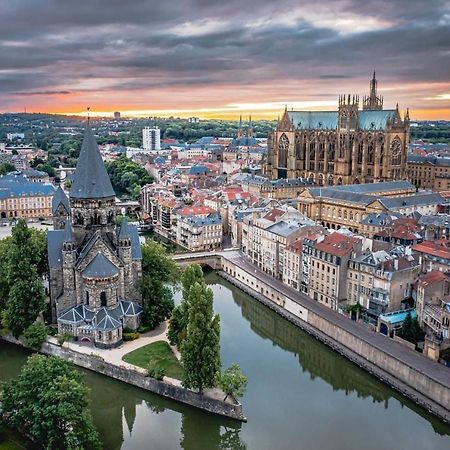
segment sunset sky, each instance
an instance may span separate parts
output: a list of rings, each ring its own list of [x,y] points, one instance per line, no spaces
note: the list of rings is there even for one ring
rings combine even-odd
[[[94,113],[110,113],[118,109],[124,115],[163,115],[235,118],[251,113],[255,118],[276,118],[286,106],[297,109],[336,109],[338,95],[344,93],[367,94],[372,73],[376,68],[379,92],[385,99],[385,107],[410,108],[412,119],[450,119],[450,2],[446,0],[343,0],[318,2],[310,0],[174,0],[0,0],[0,112],[38,112],[81,113],[89,105]]]

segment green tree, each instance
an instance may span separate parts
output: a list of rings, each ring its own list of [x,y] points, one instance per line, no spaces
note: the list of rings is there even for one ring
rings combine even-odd
[[[189,320],[186,337],[181,346],[181,360],[184,368],[183,385],[188,388],[197,389],[202,392],[204,388],[214,386],[221,367],[220,358],[220,319],[218,315],[213,314],[213,291],[203,283],[196,282],[190,287],[188,296],[189,306]]]
[[[168,255],[164,246],[152,240],[148,240],[142,247],[143,294],[143,309],[142,320],[143,324],[153,328],[157,326],[164,320],[169,317],[174,305],[172,290],[166,285],[178,283],[179,277],[179,270],[177,265],[173,259]]]
[[[96,431],[93,425],[87,401],[88,390],[83,383],[82,376],[71,364],[59,358],[42,356],[37,354],[28,358],[27,362],[17,379],[6,382],[2,394],[2,409],[8,425],[22,431],[26,430],[31,439],[41,448],[49,450],[69,449],[73,450],[100,449],[101,445]]]
[[[37,351],[41,349],[42,345],[46,340],[48,335],[47,331],[47,327],[41,322],[36,321],[32,324],[24,331],[23,335],[25,343],[27,346]]]
[[[4,175],[8,173],[16,170],[16,168],[13,163],[5,162],[0,164],[0,175]]]
[[[189,300],[188,296],[190,287],[196,282],[200,283],[204,283],[203,273],[200,265],[196,264],[188,265],[181,276],[182,292],[182,302],[176,307],[173,310],[169,326],[168,337],[172,345],[180,346],[187,333],[187,327],[189,319]]]
[[[241,373],[240,366],[237,364],[233,364],[226,369],[220,376],[218,385],[223,391],[226,395],[224,401],[231,395],[235,397],[241,397],[244,395],[247,385],[247,377]]]
[[[7,273],[7,281],[9,290],[4,317],[4,322],[16,338],[21,335],[25,329],[33,323],[38,315],[45,307],[45,299],[42,278],[39,274],[39,265],[41,261],[41,256],[39,250],[38,238],[35,237],[23,219],[20,219],[12,231],[11,249],[10,249]]]
[[[403,322],[402,327],[399,334],[402,338],[412,343],[416,344],[424,338],[424,333],[420,327],[417,318],[412,318],[411,314],[409,311]]]

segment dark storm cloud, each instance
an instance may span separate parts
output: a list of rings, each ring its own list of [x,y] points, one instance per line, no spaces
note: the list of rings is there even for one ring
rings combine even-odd
[[[450,71],[450,11],[446,1],[400,0],[385,0],[362,2],[358,0],[336,0],[320,4],[311,1],[283,0],[277,2],[262,0],[237,1],[187,0],[172,2],[137,0],[84,0],[72,1],[50,0],[3,0],[0,12],[0,93],[16,95],[86,89],[78,85],[84,80],[112,80],[105,89],[142,89],[163,86],[204,84],[247,83],[273,79],[343,79],[369,76],[375,67],[386,78],[408,81],[426,81],[447,82]],[[347,17],[357,26],[363,25],[361,32],[353,32],[352,25],[344,22],[341,30],[336,24]],[[103,89],[100,81],[93,89]],[[305,14],[296,14],[300,8]]]

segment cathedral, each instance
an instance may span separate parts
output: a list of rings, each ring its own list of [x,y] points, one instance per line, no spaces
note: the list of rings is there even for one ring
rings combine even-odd
[[[142,297],[141,288],[142,274],[141,251],[137,227],[130,225],[124,217],[119,226],[116,225],[115,202],[115,193],[98,149],[94,135],[88,123],[70,192],[69,199],[60,187],[53,196],[52,209],[54,230],[48,232],[48,250],[50,291],[53,319],[57,321],[59,333],[70,333],[78,340],[102,348],[112,348],[121,344],[123,328],[137,329],[140,321]]]
[[[383,98],[377,94],[377,81],[374,73],[370,83],[370,94],[363,98],[361,110],[359,96],[344,95],[339,97],[338,111],[285,111],[274,132],[269,135],[267,161],[264,167],[264,173],[272,179],[287,178],[305,178],[319,185],[335,185],[377,182],[402,179],[406,177],[406,162],[409,139],[409,114],[408,109],[402,119],[398,108],[389,110],[383,109]]]

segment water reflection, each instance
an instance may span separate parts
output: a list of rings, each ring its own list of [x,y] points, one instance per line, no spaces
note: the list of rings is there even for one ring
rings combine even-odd
[[[344,391],[346,395],[353,393],[362,398],[371,398],[374,403],[383,403],[386,410],[389,406],[389,399],[394,398],[429,421],[435,431],[441,435],[450,435],[450,427],[437,419],[431,414],[386,385],[337,353],[278,315],[243,292],[234,288],[230,284],[213,273],[209,273],[207,278],[211,284],[217,283],[230,287],[233,300],[240,308],[243,316],[250,324],[251,329],[262,338],[271,340],[277,346],[296,355],[302,371],[309,374],[311,379],[320,378],[330,385],[337,391]]]

